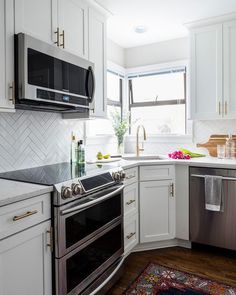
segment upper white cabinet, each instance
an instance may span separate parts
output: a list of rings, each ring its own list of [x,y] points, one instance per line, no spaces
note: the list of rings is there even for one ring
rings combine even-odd
[[[234,16],[230,15],[230,16],[215,18],[209,21],[204,21],[189,25],[190,31],[190,82],[191,104],[191,119],[218,119],[222,118],[229,119],[236,119],[236,85],[235,80],[236,68],[236,15]],[[226,21],[229,19],[235,18],[235,20]]]
[[[92,116],[101,117],[106,117],[106,95],[107,91],[106,90],[106,57],[106,18],[101,14],[94,10],[95,9],[90,8],[89,11],[89,60],[95,64],[95,70],[94,68],[95,74],[96,84],[94,102],[94,110],[91,114]]]
[[[15,0],[15,34],[22,32],[52,44],[56,41],[56,31],[58,26],[57,23],[57,12],[58,6],[57,0],[39,0],[41,1],[33,0]]]
[[[88,5],[84,1],[78,0],[58,0],[58,25],[60,32],[59,31],[60,37],[60,45],[67,50],[84,58],[88,58]]]
[[[223,81],[224,81],[223,87],[224,91],[223,95],[224,101],[224,118],[231,118],[236,119],[236,20],[233,21],[227,22],[223,24],[223,34],[224,64],[224,70],[223,68],[224,77]]]
[[[0,112],[7,112],[15,110],[14,109],[14,49],[14,0],[0,0],[0,41],[1,39],[0,46]]]

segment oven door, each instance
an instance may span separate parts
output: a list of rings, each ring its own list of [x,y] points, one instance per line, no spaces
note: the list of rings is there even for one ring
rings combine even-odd
[[[78,295],[104,273],[111,266],[122,256],[124,251],[123,244],[123,222],[121,217],[117,222],[113,224],[92,238],[63,257],[55,259],[56,263],[56,295]]]
[[[58,258],[63,256],[93,237],[118,220],[123,216],[123,185],[116,185],[74,202],[63,206],[54,208],[55,239],[55,256]]]

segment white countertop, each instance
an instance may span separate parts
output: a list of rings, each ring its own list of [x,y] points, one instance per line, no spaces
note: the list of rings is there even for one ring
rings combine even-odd
[[[123,160],[119,161],[119,165],[123,168],[125,169],[130,168],[137,166],[150,165],[162,165],[166,164],[181,165],[193,166],[204,167],[217,168],[236,169],[236,160],[220,159],[212,157],[203,157],[199,158],[195,158],[188,160],[177,160],[171,159],[149,160]]]
[[[236,160],[219,159],[211,157],[204,157],[200,158],[196,158],[188,160],[176,160],[165,158],[167,159],[153,160],[121,160],[117,162],[112,163],[115,167],[121,167],[126,169],[138,166],[151,165],[162,165],[166,164],[194,166],[203,167],[217,168],[236,169]],[[0,207],[5,205],[40,195],[54,191],[52,186],[48,186],[26,183],[1,179],[0,180]],[[109,170],[111,165],[109,162]]]
[[[30,198],[47,193],[54,191],[52,186],[46,186],[27,183],[20,182],[1,179],[0,180],[0,207],[12,203],[26,199]]]

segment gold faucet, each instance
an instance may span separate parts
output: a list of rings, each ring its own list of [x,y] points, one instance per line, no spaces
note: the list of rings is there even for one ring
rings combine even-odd
[[[146,132],[146,131],[143,125],[139,125],[137,128],[136,135],[136,156],[138,157],[140,155],[140,151],[144,151],[144,150],[143,146],[141,149],[139,146],[139,132],[141,127],[143,130],[143,139],[145,140],[147,139]]]

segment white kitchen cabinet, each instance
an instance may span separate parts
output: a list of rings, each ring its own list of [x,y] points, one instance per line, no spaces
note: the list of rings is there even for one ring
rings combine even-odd
[[[50,221],[47,221],[0,241],[0,294],[9,295],[17,294],[18,295],[52,295],[51,258],[51,248],[46,244],[50,243],[50,238],[48,234],[50,230]]]
[[[60,44],[64,44],[64,48],[69,51],[79,56],[84,58],[88,58],[88,6],[86,2],[82,0],[58,0],[58,26],[60,29],[60,34],[63,35],[64,33],[64,43],[63,40],[63,36],[60,37]]]
[[[0,112],[5,112],[14,111],[14,50],[14,0],[0,0]]]
[[[236,20],[228,22],[223,24],[223,42],[224,56],[223,54],[224,66],[223,73],[224,77],[223,82],[224,82],[223,86],[224,92],[223,96],[224,100],[224,117],[228,119],[236,119]]]
[[[235,81],[236,67],[236,14],[231,14],[198,22],[187,25],[190,30],[190,82],[191,104],[191,118],[200,120],[209,119],[236,119],[236,85]]]
[[[125,219],[124,226],[124,254],[127,255],[139,242],[139,225],[138,227],[139,221],[138,214],[135,215]]]
[[[94,63],[95,67],[94,69],[96,85],[95,92],[93,109],[90,115],[97,117],[106,117],[106,85],[107,70],[106,69],[106,17],[93,9],[94,8],[90,8],[89,11],[89,60]]]
[[[222,98],[223,94],[222,75],[222,24],[216,24],[192,30],[190,34],[191,49],[190,62],[190,82],[191,104],[191,119],[217,119],[222,117],[223,107]]]
[[[172,239],[175,237],[175,202],[173,182],[172,180],[162,180],[160,181],[148,181],[140,182],[140,241],[141,243],[162,241]]]
[[[127,217],[138,213],[138,183],[134,183],[124,187],[124,196],[123,198],[124,202],[123,206],[124,208],[124,217],[127,218]]]
[[[176,203],[176,238],[183,240],[189,240],[189,167],[184,165],[176,165],[175,191]]]
[[[22,32],[49,43],[52,44],[56,41],[56,36],[55,32],[56,32],[58,26],[57,17],[57,8],[58,0],[15,0],[15,34]]]

